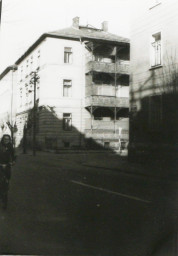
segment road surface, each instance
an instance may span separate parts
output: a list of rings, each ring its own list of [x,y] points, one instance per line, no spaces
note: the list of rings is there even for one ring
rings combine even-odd
[[[178,255],[176,246],[177,216],[177,182],[163,179],[147,177],[142,175],[126,174],[113,170],[84,166],[86,156],[70,155],[60,155],[41,153],[35,157],[28,155],[19,155],[18,160],[14,168],[9,193],[9,203],[7,212],[0,210],[0,254],[18,254],[22,255],[27,254],[39,255],[39,254],[83,256],[145,256],[149,255],[174,256]],[[105,154],[101,154],[97,157],[103,157],[103,161],[109,161],[110,157]]]

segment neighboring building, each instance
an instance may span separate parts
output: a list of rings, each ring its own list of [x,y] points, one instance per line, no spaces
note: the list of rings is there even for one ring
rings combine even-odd
[[[177,31],[178,21],[178,4],[177,0],[141,0],[136,3],[135,7],[136,11],[131,22],[131,62],[130,95],[130,133],[129,152],[131,157],[138,160],[138,156],[148,156],[153,159],[160,157],[164,160],[169,159],[176,156],[178,122],[177,104],[178,98],[178,69],[177,65],[178,61],[178,35]]]
[[[3,134],[11,134],[10,126],[14,126],[15,125],[16,107],[16,72],[13,72],[16,70],[16,66],[8,66],[0,76],[0,101],[1,105],[0,110],[0,138],[1,138]]]
[[[79,17],[74,18],[72,27],[44,34],[33,44],[15,64],[18,66],[17,85],[17,103],[16,124],[17,124],[16,143],[17,147],[21,142],[25,131],[29,144],[32,140],[33,115],[32,110],[34,103],[34,91],[33,84],[30,83],[32,71],[37,71],[39,78],[36,89],[37,105],[37,125],[36,130],[38,147],[51,149],[62,148],[92,147],[101,146],[115,149],[119,148],[121,143],[124,145],[128,143],[128,128],[129,92],[129,40],[112,34],[107,31],[107,21],[102,24],[102,29],[97,29],[89,25],[85,27],[79,25]]]

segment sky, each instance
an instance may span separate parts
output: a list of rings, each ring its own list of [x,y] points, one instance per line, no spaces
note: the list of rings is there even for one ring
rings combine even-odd
[[[130,0],[2,0],[2,17],[0,33],[0,74],[8,65],[13,65],[18,58],[27,50],[29,46],[45,32],[52,31],[71,26],[72,24],[72,18],[77,16],[80,17],[80,25],[85,25],[89,24],[100,29],[103,21],[109,21],[109,32],[125,37],[129,37],[130,3],[129,5]]]

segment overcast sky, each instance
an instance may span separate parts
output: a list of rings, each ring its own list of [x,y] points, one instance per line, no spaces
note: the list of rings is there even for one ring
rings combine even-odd
[[[45,32],[56,30],[62,28],[71,26],[73,17],[78,16],[80,17],[80,24],[83,25],[89,24],[101,29],[101,21],[107,20],[109,23],[109,32],[122,36],[129,37],[129,29],[130,7],[129,0],[2,0],[3,5],[2,8],[2,18],[0,36],[0,73],[8,66],[13,64],[36,39]]]

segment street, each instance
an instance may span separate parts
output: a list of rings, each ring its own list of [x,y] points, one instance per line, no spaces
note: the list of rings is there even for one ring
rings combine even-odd
[[[93,256],[129,256],[164,255],[175,256],[176,255],[177,207],[178,184],[176,181],[149,177],[143,175],[129,174],[118,171],[88,166],[86,163],[90,161],[97,162],[97,158],[103,159],[103,163],[111,160],[109,154],[103,153],[94,156],[90,156],[86,154],[64,154],[41,153],[39,152],[35,158],[31,154],[19,155],[17,162],[13,169],[9,193],[9,201],[7,211],[0,210],[0,254],[30,254],[34,255],[45,254]]]

